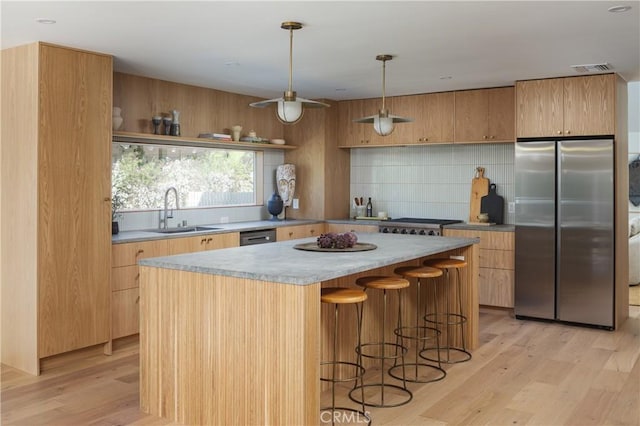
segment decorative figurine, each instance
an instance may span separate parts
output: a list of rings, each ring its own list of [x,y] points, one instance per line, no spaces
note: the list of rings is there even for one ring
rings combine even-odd
[[[295,165],[291,164],[282,164],[277,167],[276,172],[276,179],[279,193],[285,207],[291,206],[292,201],[294,197],[296,177],[295,170]]]

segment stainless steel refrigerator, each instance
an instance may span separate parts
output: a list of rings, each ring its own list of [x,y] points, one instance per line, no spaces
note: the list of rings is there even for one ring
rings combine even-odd
[[[613,329],[614,323],[614,161],[613,140],[609,137],[574,140],[517,140],[515,152],[515,313],[517,318],[535,318],[571,322]]]

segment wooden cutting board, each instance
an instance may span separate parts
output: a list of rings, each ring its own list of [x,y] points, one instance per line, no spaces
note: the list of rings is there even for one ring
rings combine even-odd
[[[477,217],[481,211],[481,201],[482,197],[487,195],[489,191],[489,179],[484,177],[484,173],[485,169],[482,167],[477,167],[475,177],[472,179],[471,190],[469,223],[477,223],[478,221]]]

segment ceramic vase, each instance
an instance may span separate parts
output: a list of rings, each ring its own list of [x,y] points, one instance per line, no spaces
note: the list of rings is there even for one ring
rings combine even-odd
[[[242,126],[238,125],[234,125],[231,130],[232,130],[232,137],[233,141],[239,141],[240,139],[242,128]]]
[[[121,108],[117,107],[113,107],[112,118],[112,129],[115,131],[119,130],[123,122],[123,118],[121,115]]]
[[[267,207],[268,211],[272,216],[270,220],[275,221],[279,220],[277,216],[283,212],[284,204],[282,199],[278,193],[274,192],[272,196],[267,203]]]

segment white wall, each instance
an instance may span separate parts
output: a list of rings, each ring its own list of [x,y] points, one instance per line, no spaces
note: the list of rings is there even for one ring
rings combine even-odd
[[[269,215],[266,208],[266,203],[275,190],[275,171],[277,166],[284,163],[284,152],[279,150],[264,150],[264,168],[263,185],[264,205],[249,207],[234,207],[195,209],[183,209],[174,211],[174,218],[169,220],[169,226],[173,227],[185,220],[190,225],[199,225],[221,223],[225,221],[230,222],[240,222],[269,219]],[[157,228],[159,224],[158,211],[145,212],[123,213],[119,221],[119,227],[121,231]]]
[[[505,223],[514,223],[514,215],[508,213],[508,202],[514,202],[514,144],[499,144],[443,145],[375,148],[357,148],[351,150],[351,182],[350,191],[351,197],[372,197],[374,215],[379,211],[386,211],[390,217],[422,217],[444,219],[456,219],[468,221],[471,184],[477,166],[485,167],[485,177],[497,185],[497,193],[505,199]]]

